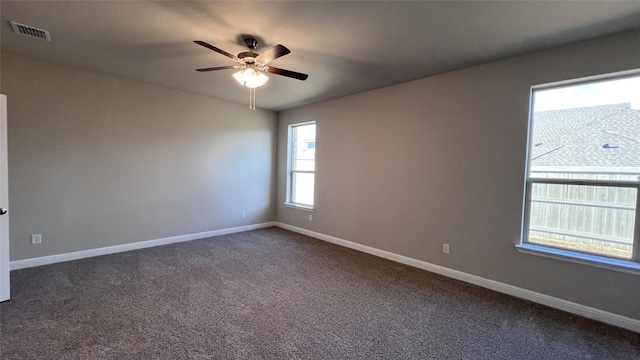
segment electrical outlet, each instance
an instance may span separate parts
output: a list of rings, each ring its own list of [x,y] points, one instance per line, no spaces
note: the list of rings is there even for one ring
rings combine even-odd
[[[246,217],[246,211],[242,211],[241,213],[241,217],[244,218]]]
[[[443,253],[448,254],[449,254],[450,250],[450,248],[449,244],[445,243],[443,243],[443,247],[442,249]]]
[[[41,244],[42,240],[42,238],[41,234],[32,234],[31,239],[32,244]]]
[[[311,214],[309,214],[309,218],[308,216],[309,221],[313,221],[313,215]]]

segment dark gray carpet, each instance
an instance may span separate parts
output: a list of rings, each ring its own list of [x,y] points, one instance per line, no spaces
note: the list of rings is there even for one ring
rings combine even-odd
[[[2,359],[351,359],[636,359],[640,359],[640,335],[539,305],[276,228],[260,230],[11,272],[13,299],[0,305]]]

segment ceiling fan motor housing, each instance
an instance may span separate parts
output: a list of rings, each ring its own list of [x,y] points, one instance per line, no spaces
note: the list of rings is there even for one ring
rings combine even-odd
[[[258,54],[256,54],[252,52],[243,52],[239,54],[238,53],[238,58],[241,59],[243,59],[245,63],[254,63],[255,57]]]

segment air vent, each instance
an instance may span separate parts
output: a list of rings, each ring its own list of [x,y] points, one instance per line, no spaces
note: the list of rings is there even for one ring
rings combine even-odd
[[[27,36],[36,38],[47,41],[51,41],[51,39],[49,31],[18,23],[11,21],[12,28],[16,33]]]

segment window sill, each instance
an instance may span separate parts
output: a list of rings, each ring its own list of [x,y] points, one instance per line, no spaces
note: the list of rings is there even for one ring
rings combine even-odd
[[[284,203],[283,205],[286,207],[291,208],[308,211],[312,211],[314,210],[313,206],[304,205],[293,203]]]
[[[518,252],[560,260],[576,263],[589,266],[597,267],[620,272],[636,275],[640,275],[640,263],[610,258],[594,255],[580,253],[530,244],[520,244],[516,246]]]

